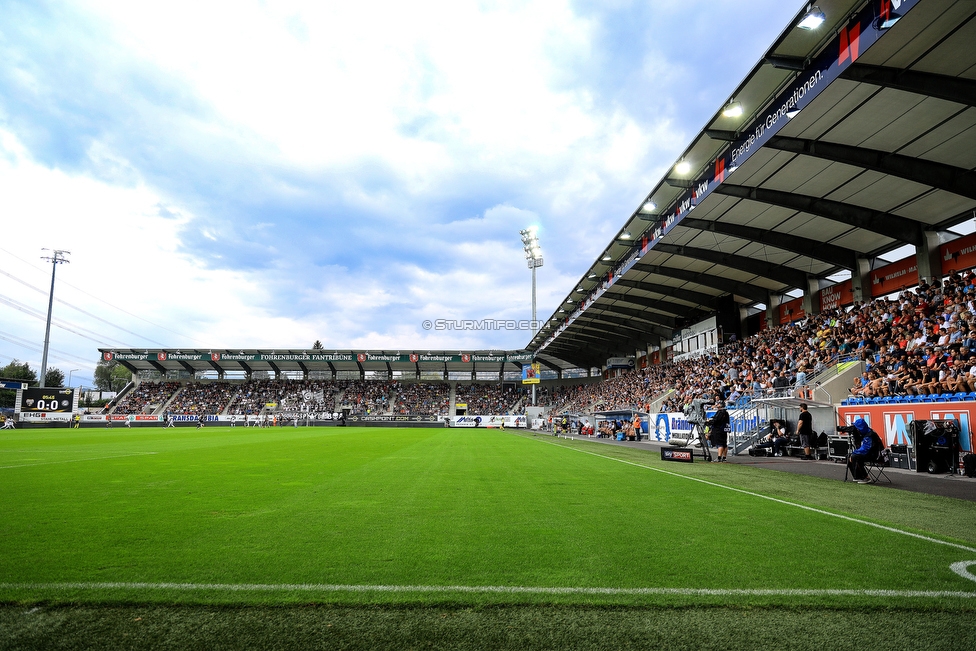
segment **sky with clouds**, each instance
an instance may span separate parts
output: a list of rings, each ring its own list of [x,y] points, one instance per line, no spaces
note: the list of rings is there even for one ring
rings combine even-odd
[[[16,2],[0,0],[0,366],[16,358],[39,370],[51,269],[41,248],[71,250],[70,263],[58,267],[49,365],[73,372],[73,383],[90,381],[98,347],[306,348],[319,339],[330,349],[518,349],[532,338],[529,331],[427,331],[421,325],[427,319],[527,319],[530,315],[530,278],[517,231],[537,224],[546,264],[538,273],[538,314],[546,318],[804,3],[788,0],[661,0],[337,3],[333,2]]]

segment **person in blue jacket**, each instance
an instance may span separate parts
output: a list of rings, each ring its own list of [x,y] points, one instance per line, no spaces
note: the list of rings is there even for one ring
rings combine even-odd
[[[849,455],[848,468],[851,472],[853,478],[859,483],[870,483],[870,479],[864,465],[865,461],[873,461],[877,459],[883,448],[883,444],[880,438],[861,417],[853,422],[855,443],[859,446]],[[860,437],[859,444],[856,438]]]

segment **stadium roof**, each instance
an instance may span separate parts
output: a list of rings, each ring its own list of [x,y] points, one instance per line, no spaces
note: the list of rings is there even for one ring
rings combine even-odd
[[[192,373],[214,371],[220,373],[265,371],[277,375],[282,372],[392,371],[411,372],[433,371],[448,372],[520,372],[523,365],[533,360],[533,355],[524,351],[503,351],[493,350],[471,351],[409,351],[281,349],[209,349],[205,350],[175,349],[136,349],[100,348],[101,358],[106,361],[117,361],[133,372],[144,371],[186,371]],[[547,355],[540,355],[535,358],[546,368],[559,372],[575,367],[570,364]]]
[[[795,28],[806,9],[800,12],[730,97],[745,109],[740,117],[726,117],[721,106],[679,158],[692,166],[684,175],[674,168],[651,190],[526,349],[545,352],[582,366],[600,365],[609,357],[646,347],[650,334],[670,339],[675,329],[728,308],[770,303],[770,298],[796,290],[815,291],[831,276],[908,244],[919,246],[957,237],[946,229],[973,217],[976,195],[976,3],[958,0],[819,0],[827,21],[816,31]]]

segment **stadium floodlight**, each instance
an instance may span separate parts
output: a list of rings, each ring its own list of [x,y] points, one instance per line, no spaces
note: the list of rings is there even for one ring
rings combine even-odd
[[[537,234],[538,227],[533,225],[525,229],[519,230],[528,267],[531,271],[531,309],[533,340],[539,332],[537,314],[536,269],[543,266],[543,257]],[[532,405],[536,406],[536,386],[532,384]]]
[[[729,118],[742,116],[743,111],[742,104],[733,98],[722,110],[722,115]]]
[[[70,255],[70,251],[62,250],[53,250],[51,255],[47,256],[42,256],[41,259],[52,263],[52,275],[46,324],[45,336],[43,346],[42,361],[39,382],[39,387],[43,389],[46,385],[46,377],[51,325],[53,306],[53,300],[55,284],[55,278],[57,265],[70,262],[66,256]],[[42,251],[48,251],[48,248],[42,248]]]
[[[657,206],[655,202],[651,200],[649,200],[642,205],[641,211],[646,213],[650,213],[657,209]]]
[[[683,158],[675,165],[674,169],[677,174],[682,175],[688,174],[691,170],[691,164]]]
[[[601,259],[604,261],[608,261],[612,260],[612,257],[610,253],[608,252],[607,251]]]
[[[628,240],[632,238],[632,233],[628,230],[624,230],[620,235],[620,239]]]
[[[797,27],[807,30],[812,30],[818,28],[827,19],[824,13],[817,5],[808,5],[808,9],[806,13],[797,25]]]

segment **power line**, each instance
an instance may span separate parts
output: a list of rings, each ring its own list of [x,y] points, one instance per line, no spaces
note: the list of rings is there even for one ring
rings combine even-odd
[[[126,329],[87,311],[60,298],[55,298],[55,301],[69,307],[90,317],[117,329],[146,341],[164,347],[167,345]],[[21,284],[43,295],[45,291],[4,270],[0,269],[0,274],[4,275]],[[62,285],[67,283],[62,280]]]
[[[139,320],[188,340],[204,346],[209,345],[205,343],[144,318],[119,307],[72,284],[62,280],[62,284],[70,287],[112,308]],[[0,247],[0,251],[4,252],[36,270],[41,271],[38,267],[18,256],[10,251]]]
[[[58,353],[52,356],[53,358],[68,364],[79,364],[86,365],[86,368],[92,369],[96,368],[96,365],[92,365],[91,360],[87,360],[62,351],[56,351],[50,348],[51,352]],[[43,352],[40,347],[27,343],[21,341],[17,341],[18,337],[0,332],[0,339],[37,353]]]
[[[110,344],[121,347],[132,348],[132,346],[104,336],[75,324],[67,323],[59,319],[52,319],[52,324],[62,329],[101,345]],[[13,299],[0,294],[0,303],[5,304],[24,313],[39,319],[45,321],[46,317],[36,309]],[[77,330],[82,330],[90,334],[85,334]]]

